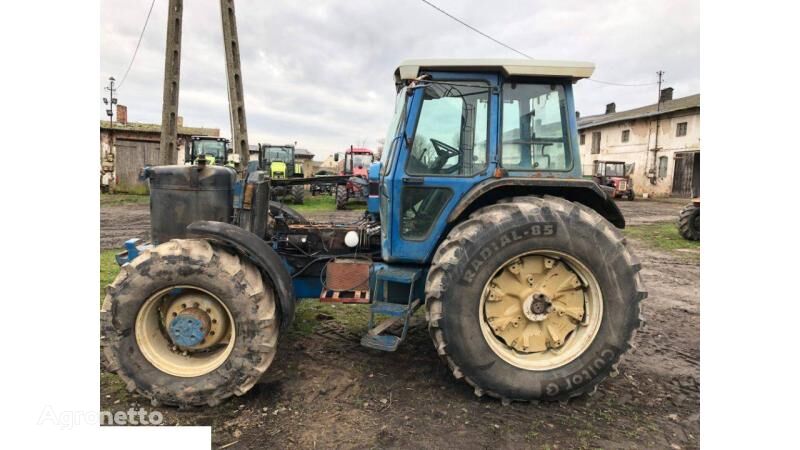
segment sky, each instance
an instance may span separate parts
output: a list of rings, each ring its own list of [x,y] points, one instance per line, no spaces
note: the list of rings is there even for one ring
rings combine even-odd
[[[393,112],[394,97],[393,72],[402,60],[413,58],[509,58],[522,57],[465,27],[418,0],[263,1],[239,0],[236,4],[249,143],[292,143],[312,151],[318,161],[353,144],[375,149],[385,133]],[[699,2],[695,0],[593,0],[518,1],[429,0],[437,6],[499,40],[535,58],[587,61],[595,63],[594,80],[633,84],[657,82],[657,70],[664,70],[664,87],[673,87],[675,98],[699,93]],[[184,4],[179,112],[185,125],[219,128],[223,136],[230,137],[224,56],[218,0],[185,0]],[[157,0],[131,71],[118,91],[118,103],[128,106],[128,121],[160,123],[167,10],[168,0]],[[102,98],[110,75],[122,82],[152,0],[104,0],[101,4],[100,71],[98,81],[98,119],[106,119]],[[658,93],[657,85],[622,87],[582,80],[575,85],[576,109],[584,116],[604,113],[606,103],[615,102],[618,112],[656,102]]]

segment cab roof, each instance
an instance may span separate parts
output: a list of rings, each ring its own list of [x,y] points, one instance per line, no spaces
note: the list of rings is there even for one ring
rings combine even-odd
[[[402,62],[394,73],[396,82],[416,79],[423,69],[434,70],[464,72],[500,72],[507,76],[535,76],[566,77],[571,78],[573,82],[583,78],[587,78],[591,76],[595,68],[594,64],[589,62],[522,59],[410,59]]]

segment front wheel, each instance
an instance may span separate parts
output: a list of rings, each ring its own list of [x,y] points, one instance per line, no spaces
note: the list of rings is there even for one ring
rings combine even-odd
[[[626,248],[624,236],[603,218],[584,206],[554,197],[519,197],[480,209],[454,228],[437,250],[427,279],[426,296],[430,332],[438,352],[447,362],[456,377],[465,379],[479,396],[485,394],[505,400],[562,400],[593,391],[604,378],[614,372],[622,354],[630,348],[630,341],[640,324],[639,303],[646,296],[639,273],[640,265]]]
[[[700,206],[693,203],[690,203],[683,208],[680,213],[678,223],[678,229],[681,236],[685,239],[694,241],[698,241],[700,238]]]
[[[304,200],[305,190],[303,185],[294,185],[291,189],[292,198],[294,204],[303,204]]]
[[[154,405],[165,404],[181,406],[200,405],[214,406],[232,395],[241,395],[251,389],[270,365],[275,355],[278,333],[275,294],[254,265],[234,254],[205,240],[172,240],[145,252],[123,268],[108,289],[101,313],[102,330],[106,338],[104,349],[108,369],[120,376],[129,391],[137,391],[152,401]]]
[[[336,209],[338,210],[342,210],[346,209],[346,205],[348,198],[347,188],[346,185],[336,185],[335,193]]]

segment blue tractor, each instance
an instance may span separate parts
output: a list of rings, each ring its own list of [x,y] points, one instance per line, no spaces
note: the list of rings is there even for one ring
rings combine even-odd
[[[246,393],[271,366],[280,336],[292,321],[298,299],[370,304],[372,319],[360,343],[372,349],[394,352],[407,336],[410,316],[423,304],[434,347],[456,377],[469,383],[477,394],[508,400],[565,400],[591,391],[616,368],[641,323],[639,302],[646,297],[637,262],[620,230],[626,223],[611,196],[593,181],[581,177],[572,84],[591,75],[594,66],[590,63],[523,60],[415,60],[403,62],[395,72],[396,102],[381,160],[370,167],[368,208],[362,220],[349,224],[310,223],[295,211],[269,200],[272,186],[293,184],[293,179],[271,180],[268,171],[253,170],[240,179],[231,168],[203,165],[150,167],[152,243],[129,241],[119,258],[120,274],[108,288],[101,314],[108,367],[155,404],[214,406],[229,397]]]

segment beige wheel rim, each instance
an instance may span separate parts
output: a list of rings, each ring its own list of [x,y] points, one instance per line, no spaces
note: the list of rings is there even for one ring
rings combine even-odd
[[[482,333],[490,348],[506,362],[522,369],[538,371],[551,370],[569,363],[579,356],[590,346],[597,334],[602,320],[603,298],[596,279],[587,267],[575,258],[561,252],[546,250],[539,250],[520,255],[506,261],[489,279],[482,293],[479,312]]]
[[[168,288],[158,292],[146,300],[137,314],[135,325],[135,334],[136,342],[143,355],[154,367],[168,374],[181,377],[197,377],[215,370],[226,361],[233,349],[236,334],[233,317],[226,305],[213,294],[199,287],[182,285]],[[202,325],[202,340],[192,345],[181,346],[176,343],[176,329],[170,327],[178,317],[197,319]]]

